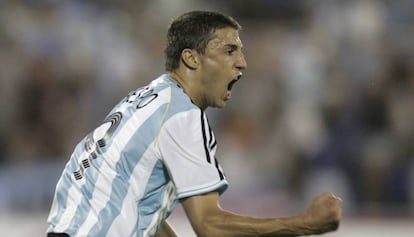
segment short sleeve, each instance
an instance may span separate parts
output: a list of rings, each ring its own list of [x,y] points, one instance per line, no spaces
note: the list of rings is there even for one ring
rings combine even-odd
[[[163,160],[176,187],[177,196],[179,199],[191,196],[202,194],[213,191],[217,191],[221,194],[227,188],[228,184],[221,167],[215,157],[216,145],[216,141],[203,110],[194,109],[176,114],[165,122],[160,132],[158,140],[158,146]]]

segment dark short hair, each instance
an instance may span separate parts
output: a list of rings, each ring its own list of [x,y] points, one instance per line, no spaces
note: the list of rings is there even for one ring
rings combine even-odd
[[[205,49],[208,43],[212,38],[215,30],[230,27],[240,31],[241,27],[239,23],[231,17],[216,12],[202,11],[191,11],[180,16],[172,22],[168,29],[166,47],[164,51],[165,55],[165,70],[172,72],[178,68],[181,58],[181,53],[185,48],[194,49],[199,53],[204,55]]]

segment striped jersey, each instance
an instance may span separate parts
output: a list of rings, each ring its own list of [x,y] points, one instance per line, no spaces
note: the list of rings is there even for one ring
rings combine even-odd
[[[46,232],[65,233],[71,236],[136,236],[141,237],[154,236],[162,223],[169,215],[177,204],[179,199],[214,191],[221,193],[227,188],[227,181],[215,157],[217,146],[216,139],[203,110],[196,106],[177,83],[165,73],[147,85],[131,92],[115,106],[103,122],[77,145],[57,184],[54,199],[48,219],[49,226]]]

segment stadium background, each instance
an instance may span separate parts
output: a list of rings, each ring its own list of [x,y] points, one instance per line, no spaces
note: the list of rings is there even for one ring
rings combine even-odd
[[[326,236],[411,236],[414,231],[414,46],[414,2],[409,0],[348,0],[305,0],[299,1],[271,0],[207,0],[148,0],[144,1],[124,0],[3,0],[0,4],[0,227],[3,236],[42,236],[46,227],[45,221],[57,179],[76,142],[101,121],[112,106],[129,91],[146,83],[163,72],[163,53],[165,32],[172,18],[190,9],[217,10],[234,16],[245,27],[241,33],[248,65],[243,77],[233,90],[233,99],[224,110],[208,109],[219,143],[219,159],[232,185],[223,197],[223,207],[239,213],[260,216],[285,216],[299,213],[317,193],[330,190],[344,199],[344,221],[340,230]],[[183,236],[194,236],[180,207],[171,219]]]

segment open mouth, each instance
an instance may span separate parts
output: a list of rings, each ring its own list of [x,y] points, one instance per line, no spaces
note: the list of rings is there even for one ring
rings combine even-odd
[[[228,85],[228,89],[227,87],[228,91],[232,91],[231,90],[233,86],[236,82],[238,80],[232,80]]]
[[[228,89],[227,87],[228,91],[231,91],[232,88],[235,83],[240,79],[242,75],[241,74],[234,79],[228,84]]]
[[[231,81],[228,85],[226,97],[227,100],[231,98],[232,92],[231,94],[231,90],[234,84],[241,78],[242,74],[240,73],[236,78]]]

